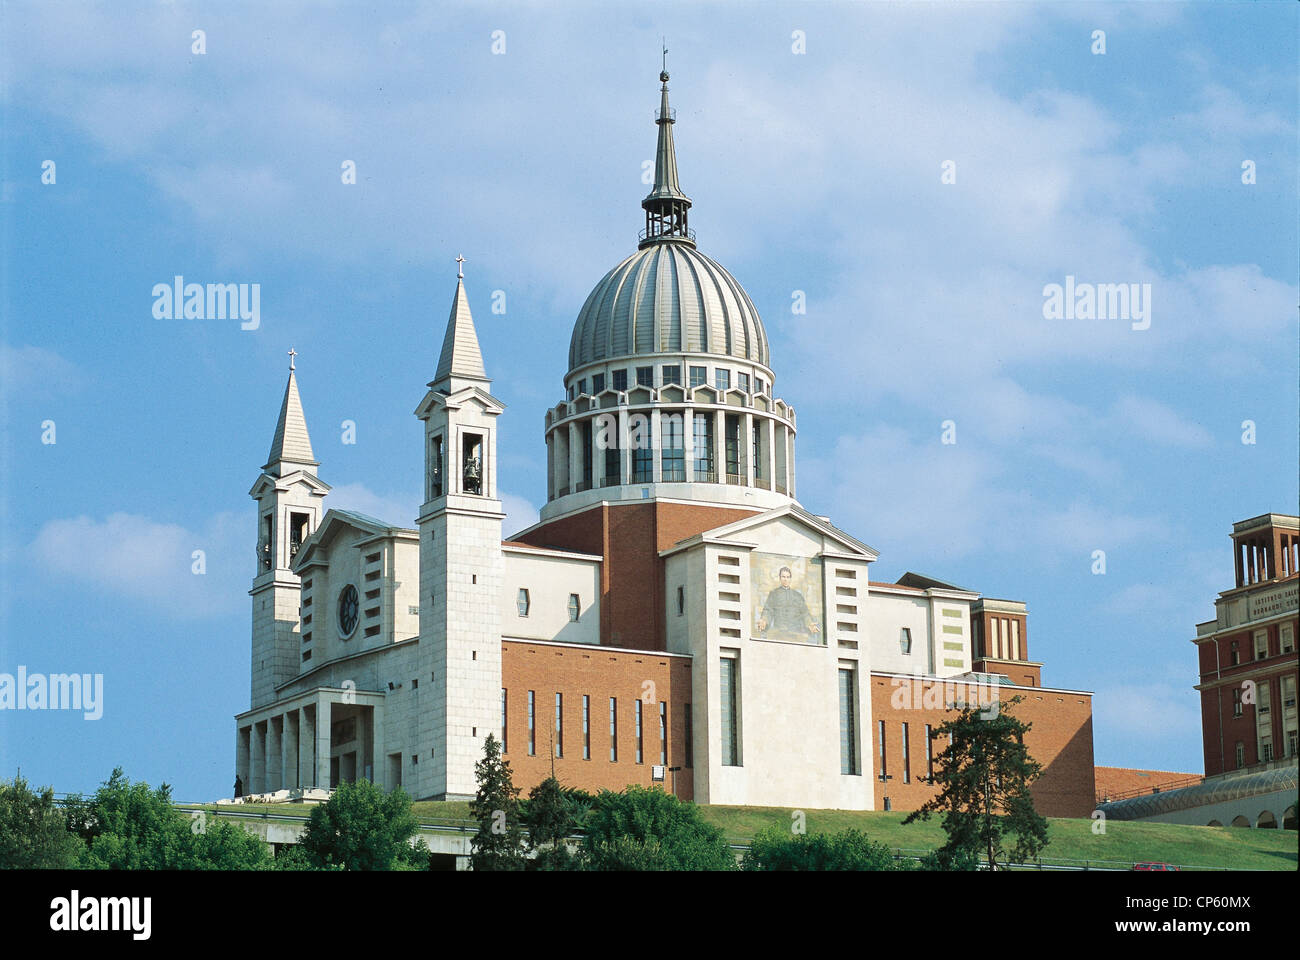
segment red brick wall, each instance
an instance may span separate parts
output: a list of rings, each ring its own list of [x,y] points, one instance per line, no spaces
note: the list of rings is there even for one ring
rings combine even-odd
[[[599,504],[579,514],[555,520],[519,537],[520,541],[536,546],[559,548],[603,556],[601,592],[601,644],[641,650],[665,650],[663,564],[658,552],[694,535],[755,514],[758,510],[647,501],[621,505]]]
[[[1190,785],[1201,779],[1201,774],[1194,773],[1107,767],[1095,767],[1096,796],[1101,799],[1123,795],[1134,795],[1138,792],[1149,793],[1155,787],[1170,789]]]
[[[691,697],[691,659],[645,653],[614,651],[597,646],[540,644],[521,641],[502,641],[502,683],[507,692],[506,757],[510,764],[514,783],[526,794],[551,773],[551,750],[556,693],[562,693],[563,756],[554,759],[554,774],[563,784],[595,792],[601,789],[620,790],[629,784],[652,785],[652,766],[660,763],[659,702],[666,701],[669,731],[667,765],[684,767],[676,775],[676,796],[687,801],[693,798],[693,770],[686,768],[686,709]],[[610,761],[609,697],[617,697],[617,762]],[[583,759],[582,695],[590,696],[590,759]],[[528,755],[528,690],[535,691],[535,756]],[[636,763],[635,701],[642,696],[643,763]],[[666,773],[663,789],[672,792],[673,774]]]
[[[1028,689],[1010,690],[1004,687],[1000,692],[1003,703],[1017,692],[1026,698],[1011,710],[1018,719],[1033,724],[1025,739],[1030,755],[1044,766],[1043,775],[1030,787],[1037,811],[1045,817],[1088,817],[1095,808],[1091,695]],[[938,788],[926,783],[925,724],[936,728],[956,712],[918,706],[914,699],[905,710],[893,706],[894,689],[892,677],[872,674],[872,729],[864,732],[864,741],[870,742],[877,778],[879,774],[879,721],[885,722],[886,771],[893,778],[886,783],[875,780],[875,809],[883,809],[883,797],[889,795],[893,810],[913,810],[938,793]],[[904,783],[902,724],[907,722],[910,753],[910,783]],[[943,737],[932,746],[936,758],[947,745]],[[933,682],[921,682],[921,691],[928,689]]]

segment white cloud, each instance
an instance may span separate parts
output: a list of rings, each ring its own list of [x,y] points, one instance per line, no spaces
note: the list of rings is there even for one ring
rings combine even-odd
[[[510,493],[502,493],[501,498],[506,517],[502,525],[503,539],[508,539],[511,535],[536,523],[539,517],[538,509],[526,498]]]
[[[1200,425],[1186,420],[1170,407],[1151,399],[1128,394],[1116,401],[1112,411],[1116,429],[1121,431],[1127,429],[1142,439],[1170,446],[1194,448],[1208,446],[1212,439],[1210,433]]]
[[[87,583],[104,592],[143,603],[161,615],[176,619],[193,619],[232,613],[245,603],[246,581],[256,572],[253,535],[241,535],[248,518],[229,512],[214,517],[201,532],[127,513],[114,513],[102,520],[84,516],[50,520],[41,527],[29,548],[29,556],[40,572],[72,584]],[[203,574],[195,574],[195,551],[202,551]]]
[[[15,347],[5,343],[0,343],[0,392],[13,395],[28,394],[38,390],[44,394],[77,389],[81,384],[81,374],[76,366],[55,352],[36,346]]]
[[[369,516],[395,527],[414,528],[421,501],[414,492],[404,499],[399,496],[381,495],[374,492],[363,483],[357,482],[334,486],[324,500],[325,509],[338,509],[351,511]]]

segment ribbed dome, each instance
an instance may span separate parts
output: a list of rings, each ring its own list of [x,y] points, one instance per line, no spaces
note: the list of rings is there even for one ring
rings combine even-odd
[[[768,342],[759,314],[744,289],[725,268],[697,251],[692,244],[666,241],[646,245],[613,268],[594,288],[580,312],[571,338],[569,370],[588,363],[637,354],[685,352],[731,356],[770,366]]]

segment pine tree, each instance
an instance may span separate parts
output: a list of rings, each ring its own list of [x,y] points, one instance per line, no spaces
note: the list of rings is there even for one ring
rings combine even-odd
[[[1043,767],[1028,754],[1023,736],[1033,726],[1014,717],[1008,709],[1024,698],[1017,696],[1001,704],[995,716],[988,717],[986,709],[971,705],[932,731],[932,741],[949,734],[951,742],[936,758],[938,768],[933,781],[942,787],[941,793],[910,814],[902,823],[929,818],[932,812],[942,812],[947,843],[936,851],[936,863],[972,865],[982,853],[993,871],[1000,864],[1021,863],[1038,855],[1047,843],[1047,821],[1035,811],[1029,787],[1041,774]],[[1005,850],[1003,837],[1015,835],[1014,847]]]
[[[572,802],[566,795],[560,782],[552,775],[530,791],[525,819],[527,824],[529,848],[534,852],[533,868],[544,870],[565,870],[574,868],[573,857],[568,848],[567,839],[578,829]]]
[[[472,841],[471,865],[473,870],[523,870],[525,863],[524,842],[518,788],[514,786],[508,761],[502,759],[499,741],[490,733],[485,742],[483,759],[476,764],[477,795],[470,805],[471,814],[479,823],[479,829]]]

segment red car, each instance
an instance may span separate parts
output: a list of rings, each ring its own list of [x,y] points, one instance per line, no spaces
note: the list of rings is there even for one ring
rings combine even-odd
[[[1161,862],[1142,862],[1133,864],[1133,871],[1180,871],[1181,868],[1177,865]]]

